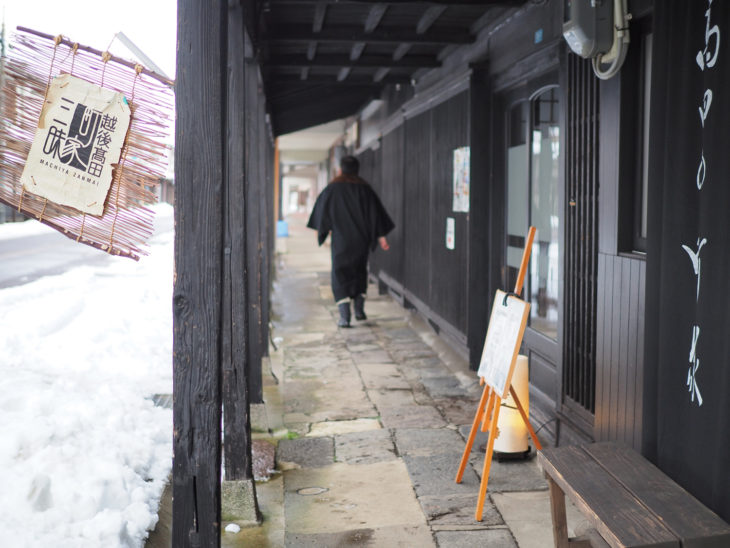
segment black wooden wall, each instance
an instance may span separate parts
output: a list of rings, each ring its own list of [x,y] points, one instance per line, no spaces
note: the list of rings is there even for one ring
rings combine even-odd
[[[453,211],[453,150],[469,144],[469,120],[470,98],[469,91],[465,90],[445,98],[433,106],[402,117],[384,132],[377,150],[367,149],[360,152],[361,174],[372,183],[397,227],[388,236],[392,251],[385,253],[378,251],[370,261],[371,275],[376,276],[388,286],[396,298],[406,305],[418,308],[436,328],[445,332],[466,352],[467,326],[469,225],[467,213]],[[455,250],[446,248],[446,217],[455,219]]]
[[[462,342],[466,343],[468,280],[467,260],[468,256],[468,212],[453,212],[453,153],[455,149],[469,145],[469,91],[464,91],[435,107],[432,111],[430,128],[431,146],[430,156],[431,216],[429,221],[431,238],[430,247],[430,289],[429,298],[432,309],[461,334]],[[455,226],[455,241],[453,250],[448,249],[445,243],[447,218],[453,218]]]
[[[411,297],[431,305],[430,294],[432,270],[430,263],[432,233],[431,218],[433,214],[431,196],[432,191],[431,174],[431,119],[432,113],[428,111],[405,121],[404,128],[405,171],[403,181],[404,204],[403,222],[405,234],[403,253],[405,258],[403,275],[400,280]]]
[[[600,120],[599,201],[600,205],[597,286],[596,380],[594,437],[598,440],[619,440],[640,451],[643,425],[644,336],[644,312],[646,277],[645,256],[629,252],[620,246],[619,237],[621,223],[632,222],[622,210],[620,197],[634,181],[633,149],[628,138],[636,128],[636,121],[629,106],[636,91],[623,72],[610,80],[600,82]]]
[[[371,262],[371,267],[377,271],[379,276],[395,281],[396,285],[402,282],[403,265],[404,235],[405,224],[404,220],[403,183],[404,160],[403,153],[403,132],[401,126],[383,136],[379,152],[380,165],[373,164],[373,174],[370,180],[389,214],[395,224],[395,228],[387,236],[391,249],[388,253],[378,249],[373,256]]]

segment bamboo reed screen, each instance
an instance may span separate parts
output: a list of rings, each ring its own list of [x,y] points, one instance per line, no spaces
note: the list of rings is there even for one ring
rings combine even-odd
[[[155,188],[165,176],[167,165],[167,148],[164,141],[171,125],[173,102],[172,82],[138,65],[73,42],[61,36],[55,37],[19,27],[13,37],[5,64],[0,109],[0,201],[80,242],[114,255],[137,259],[147,253],[147,242],[153,232],[154,211],[148,207],[156,201]],[[113,171],[112,181],[101,216],[86,214],[68,206],[59,205],[23,189],[20,179],[37,127],[47,87],[52,79],[62,73],[68,73],[104,88],[124,93],[130,107],[131,121],[119,161]]]

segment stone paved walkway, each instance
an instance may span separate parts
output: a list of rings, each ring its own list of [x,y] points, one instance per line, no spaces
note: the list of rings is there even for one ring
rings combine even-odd
[[[245,528],[238,534],[223,533],[223,546],[345,547],[349,546],[416,547],[434,546],[468,548],[474,546],[540,548],[552,545],[547,486],[534,460],[493,464],[483,521],[474,520],[483,456],[477,449],[486,440],[478,438],[461,484],[455,484],[454,478],[481,390],[475,373],[468,370],[466,362],[441,341],[419,317],[370,287],[366,304],[368,319],[347,330],[335,327],[337,310],[329,287],[329,247],[316,248],[315,233],[304,228],[302,218],[293,218],[277,261],[277,277],[273,293],[273,339],[278,348],[271,350],[270,371],[265,372],[265,403],[252,409],[255,437],[277,444],[276,471],[267,482],[257,482],[258,499],[265,519],[261,527]],[[570,512],[571,526],[576,526],[575,512]]]

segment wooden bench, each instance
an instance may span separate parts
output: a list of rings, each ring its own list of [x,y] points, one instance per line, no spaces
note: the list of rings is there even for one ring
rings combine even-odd
[[[591,546],[587,541],[576,541],[568,538],[565,505],[566,494],[593,525],[611,547],[730,548],[730,526],[657,468],[630,448],[613,443],[596,443],[584,446],[570,446],[545,449],[538,453],[538,461],[545,473],[549,484],[555,546],[559,548]]]

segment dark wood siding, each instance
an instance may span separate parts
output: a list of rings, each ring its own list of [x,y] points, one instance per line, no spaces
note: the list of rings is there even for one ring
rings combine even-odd
[[[627,144],[636,124],[631,110],[623,99],[630,98],[636,92],[623,77],[623,72],[612,79],[600,82],[600,109],[601,115],[599,177],[600,181],[599,198],[600,207],[599,228],[596,361],[596,397],[594,435],[596,440],[606,441],[611,440],[622,441],[640,451],[643,425],[644,337],[644,318],[646,267],[645,257],[637,254],[622,253],[619,234],[622,223],[632,223],[631,217],[622,206],[620,198],[632,185],[633,168],[631,147]]]
[[[465,90],[443,100],[430,109],[406,117],[403,122],[382,138],[382,186],[377,188],[385,205],[396,223],[396,228],[389,238],[394,251],[373,258],[371,269],[403,298],[404,304],[415,306],[437,326],[466,348],[469,238],[467,213],[453,213],[453,150],[469,144],[469,91]],[[446,249],[446,220],[449,216],[455,219],[455,250]],[[360,157],[368,162],[368,153],[362,152]]]
[[[431,272],[430,264],[431,232],[429,228],[432,209],[430,180],[431,176],[430,148],[431,144],[431,112],[429,111],[409,119],[405,123],[405,135],[406,169],[404,173],[404,224],[406,231],[403,251],[405,256],[403,284],[408,291],[422,301],[428,304]]]
[[[610,440],[621,441],[639,451],[641,447],[643,391],[644,315],[644,304],[646,269],[645,261],[627,257],[599,254],[598,263],[597,343],[596,416],[594,435],[597,440],[605,441]]]
[[[379,270],[388,277],[402,283],[403,277],[403,253],[405,225],[403,211],[403,172],[404,160],[403,127],[401,126],[382,137],[382,157],[381,184],[376,188],[385,207],[396,226],[388,236],[391,248],[389,252],[376,251],[373,258]]]
[[[430,135],[431,139],[431,208],[430,231],[431,235],[430,250],[430,287],[429,302],[434,311],[461,333],[466,333],[467,321],[467,252],[468,248],[467,227],[467,213],[453,211],[453,149],[469,145],[468,122],[469,94],[467,90],[438,105],[432,111]],[[455,242],[453,251],[445,246],[446,220],[449,216],[455,220]]]
[[[382,167],[380,161],[380,147],[375,150],[369,148],[359,152],[357,156],[360,163],[360,169],[359,173],[362,178],[369,182],[378,195],[382,197],[382,189],[383,185],[382,181],[381,172]],[[376,277],[380,271],[382,252],[376,252],[369,262],[369,271],[370,275]]]

